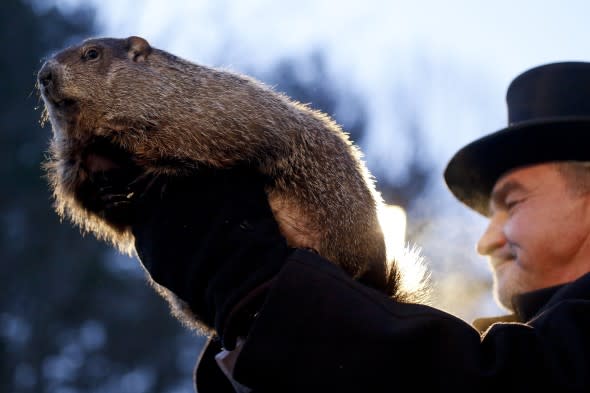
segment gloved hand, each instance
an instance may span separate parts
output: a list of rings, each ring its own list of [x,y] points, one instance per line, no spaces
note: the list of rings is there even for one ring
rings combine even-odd
[[[257,306],[265,287],[278,272],[293,249],[289,248],[280,232],[271,210],[264,190],[265,178],[251,169],[207,169],[198,171],[195,176],[163,179],[156,179],[150,188],[139,198],[137,208],[138,216],[132,226],[136,250],[141,261],[155,282],[165,287],[187,303],[201,322],[214,329],[221,336],[225,349],[232,349],[235,345],[235,339],[247,331],[249,313]]]

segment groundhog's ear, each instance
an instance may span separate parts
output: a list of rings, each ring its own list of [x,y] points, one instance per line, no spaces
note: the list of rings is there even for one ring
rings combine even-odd
[[[136,36],[132,36],[127,38],[126,48],[130,59],[139,62],[144,61],[151,52],[152,48],[146,40],[140,37]]]

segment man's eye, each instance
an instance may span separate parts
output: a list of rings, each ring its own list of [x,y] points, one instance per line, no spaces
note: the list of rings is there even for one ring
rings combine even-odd
[[[522,200],[523,199],[514,199],[512,200],[508,200],[505,202],[505,206],[506,206],[509,211],[519,204]]]

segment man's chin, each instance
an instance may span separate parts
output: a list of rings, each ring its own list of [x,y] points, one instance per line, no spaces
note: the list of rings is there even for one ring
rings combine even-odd
[[[514,312],[513,308],[510,298],[511,300],[511,295],[509,295],[504,291],[500,288],[495,288],[493,292],[495,301],[498,306],[503,309],[507,312]]]
[[[497,304],[508,311],[513,311],[512,302],[512,298],[517,293],[517,289],[510,278],[514,278],[508,270],[512,263],[506,262],[495,267],[494,274],[493,293]]]

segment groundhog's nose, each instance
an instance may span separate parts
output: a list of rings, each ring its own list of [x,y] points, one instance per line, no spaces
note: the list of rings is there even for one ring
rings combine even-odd
[[[44,87],[47,87],[52,84],[54,76],[53,75],[53,71],[52,67],[50,63],[46,62],[42,67],[38,73],[38,78],[37,78],[40,85]]]

